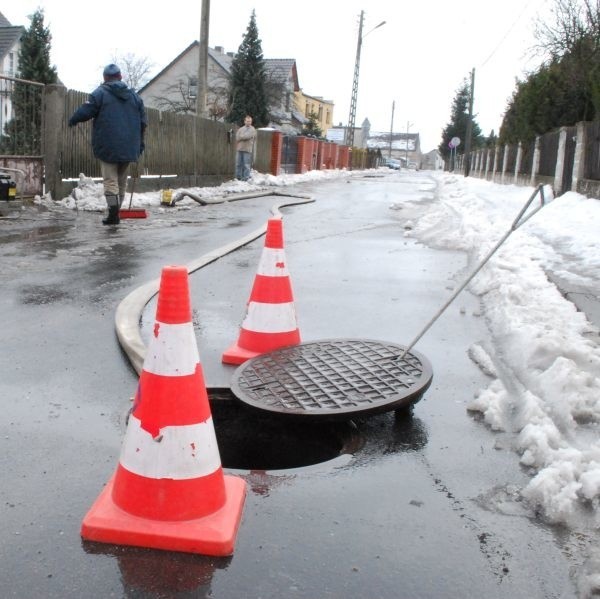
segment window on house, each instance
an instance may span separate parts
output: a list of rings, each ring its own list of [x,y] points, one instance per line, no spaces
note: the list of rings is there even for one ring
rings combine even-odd
[[[327,110],[326,113],[326,124],[331,125],[332,120],[331,115],[331,111]]]
[[[307,101],[305,108],[305,116],[308,118],[310,114],[310,105]]]
[[[15,63],[14,54],[12,51],[8,56],[9,61],[8,70],[8,75],[10,76],[14,76],[15,70]]]
[[[194,78],[190,77],[188,81],[188,97],[191,98],[196,98],[197,96],[197,78]]]
[[[323,115],[323,107],[321,106],[319,106],[318,113],[318,120],[321,121],[322,121]]]

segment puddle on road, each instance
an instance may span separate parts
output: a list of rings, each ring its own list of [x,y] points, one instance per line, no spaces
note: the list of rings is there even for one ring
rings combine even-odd
[[[72,295],[62,287],[43,285],[26,285],[21,288],[20,293],[22,303],[28,305],[44,305],[72,299]]]

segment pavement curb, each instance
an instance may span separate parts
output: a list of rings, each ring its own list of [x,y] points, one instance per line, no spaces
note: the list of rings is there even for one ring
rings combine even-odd
[[[119,342],[135,371],[140,374],[142,370],[146,351],[146,347],[141,337],[140,324],[143,310],[147,303],[158,293],[161,278],[156,278],[142,285],[126,296],[117,307],[115,315],[115,328]],[[242,237],[205,254],[186,265],[189,274],[196,271],[264,235],[267,228],[266,224]],[[272,195],[290,198],[289,201],[282,201],[275,204],[269,209],[273,216],[281,216],[279,209],[286,206],[291,206],[314,202],[314,198],[310,196],[291,195],[275,192],[274,193],[246,194],[242,197],[236,196],[235,200],[247,199]],[[232,201],[232,198],[223,199],[223,202]]]

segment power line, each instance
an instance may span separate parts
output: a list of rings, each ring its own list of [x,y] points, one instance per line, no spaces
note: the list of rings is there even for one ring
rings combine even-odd
[[[482,68],[495,54],[515,27],[534,0],[529,0],[525,5],[523,9],[509,28],[499,42],[485,61],[481,64],[479,68]]]

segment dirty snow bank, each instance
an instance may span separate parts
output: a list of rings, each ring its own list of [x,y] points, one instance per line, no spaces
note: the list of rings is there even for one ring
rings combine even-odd
[[[481,412],[493,430],[514,432],[522,464],[532,470],[532,479],[522,493],[533,504],[541,508],[550,521],[568,524],[591,506],[595,525],[600,524],[600,363],[599,332],[548,278],[548,274],[560,274],[561,280],[575,283],[597,294],[600,286],[600,201],[569,193],[552,201],[530,220],[514,232],[469,286],[480,298],[491,336],[488,343],[474,347],[472,353],[489,374],[502,373],[470,403],[467,409]],[[466,250],[473,269],[507,231],[534,189],[494,184],[477,179],[441,173],[438,200],[423,205],[424,212],[408,234],[432,246]]]

